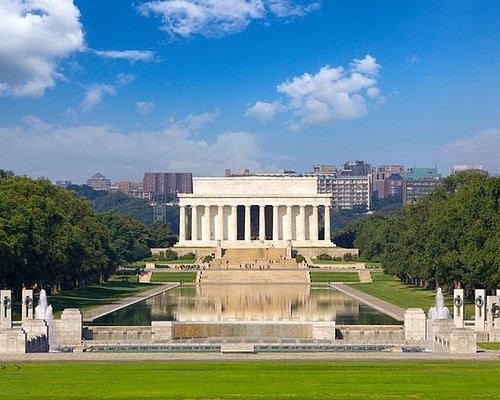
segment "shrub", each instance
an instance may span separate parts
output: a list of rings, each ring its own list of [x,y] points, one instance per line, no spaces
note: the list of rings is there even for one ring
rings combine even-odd
[[[305,262],[306,260],[304,256],[300,254],[297,254],[295,257],[296,262],[300,264],[301,263]]]
[[[345,253],[347,254],[344,254],[343,259],[346,261],[351,261],[355,260],[355,256],[349,253]]]
[[[164,260],[174,260],[178,258],[178,256],[176,252],[170,249],[166,249],[168,250],[165,250],[164,255],[163,253]]]
[[[192,252],[189,252],[189,253],[179,256],[178,259],[185,260],[187,260],[196,259],[196,255]]]
[[[213,259],[212,255],[206,255],[202,260],[203,263],[208,263],[212,261]]]
[[[318,260],[332,260],[332,257],[330,255],[326,254],[322,254],[317,257]]]

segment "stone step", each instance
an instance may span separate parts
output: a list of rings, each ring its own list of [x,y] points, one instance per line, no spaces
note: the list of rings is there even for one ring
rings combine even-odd
[[[309,271],[305,270],[264,270],[260,271],[246,270],[208,270],[201,272],[200,283],[232,283],[236,284],[241,283],[295,283],[307,284],[310,283]]]

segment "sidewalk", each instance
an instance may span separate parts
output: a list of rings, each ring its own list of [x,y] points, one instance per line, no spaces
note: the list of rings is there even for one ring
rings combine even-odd
[[[178,283],[168,283],[170,284],[159,285],[153,289],[149,290],[133,296],[125,298],[103,306],[98,307],[89,311],[83,312],[83,322],[90,322],[103,316],[137,303],[177,287],[181,285]]]
[[[399,321],[404,321],[404,316],[405,310],[401,308],[372,296],[357,290],[349,286],[342,284],[336,284],[332,283],[328,286],[354,298],[359,301],[370,306],[375,309]]]

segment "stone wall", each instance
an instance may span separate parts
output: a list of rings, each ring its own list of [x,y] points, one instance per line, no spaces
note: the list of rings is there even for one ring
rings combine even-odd
[[[322,254],[327,254],[333,257],[338,258],[338,257],[342,258],[344,255],[349,254],[356,257],[359,256],[359,249],[351,249],[336,247],[329,248],[327,247],[294,247],[294,251],[295,250],[306,258],[310,260],[311,258],[315,258]]]
[[[377,343],[400,344],[405,342],[404,326],[398,325],[336,325],[336,338],[342,340],[354,343]]]

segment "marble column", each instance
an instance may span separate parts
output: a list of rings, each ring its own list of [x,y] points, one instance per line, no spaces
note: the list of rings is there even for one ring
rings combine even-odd
[[[209,241],[211,240],[210,229],[210,206],[205,206],[204,208],[204,212],[202,220],[202,240],[205,241]]]
[[[224,207],[220,205],[219,205],[217,209],[217,217],[215,220],[215,240],[221,240],[221,242],[224,238],[224,220],[223,215]]]
[[[310,229],[310,240],[313,241],[318,241],[319,234],[317,233],[319,232],[318,227],[318,206],[313,204],[312,221]]]
[[[237,206],[231,206],[230,224],[229,225],[228,239],[232,241],[236,241],[237,239]]]
[[[261,205],[259,207],[259,239],[261,240],[265,240],[265,206]]]
[[[186,207],[184,206],[180,206],[179,212],[180,210],[179,230],[179,241],[182,242],[186,240]]]
[[[292,207],[293,206],[290,205],[286,206],[286,227],[284,235],[284,239],[287,240],[291,240],[292,238],[293,233],[292,218]]]
[[[245,205],[245,215],[244,234],[244,239],[247,243],[251,241],[251,206],[249,205]]]
[[[198,210],[196,205],[193,205],[192,208],[192,225],[191,223],[192,231],[191,240],[193,241],[197,241],[198,239]]]
[[[324,223],[324,236],[325,234],[324,240],[330,242],[331,240],[331,224],[330,220],[331,218],[330,208],[330,204],[326,204],[328,205],[325,205],[324,216],[325,214]]]
[[[299,211],[297,229],[297,240],[301,241],[305,241],[306,235],[306,231],[305,218],[306,220],[305,211],[305,207],[306,206],[303,205],[299,206]]]
[[[279,239],[279,206],[275,205],[273,207],[273,241],[278,241]]]

